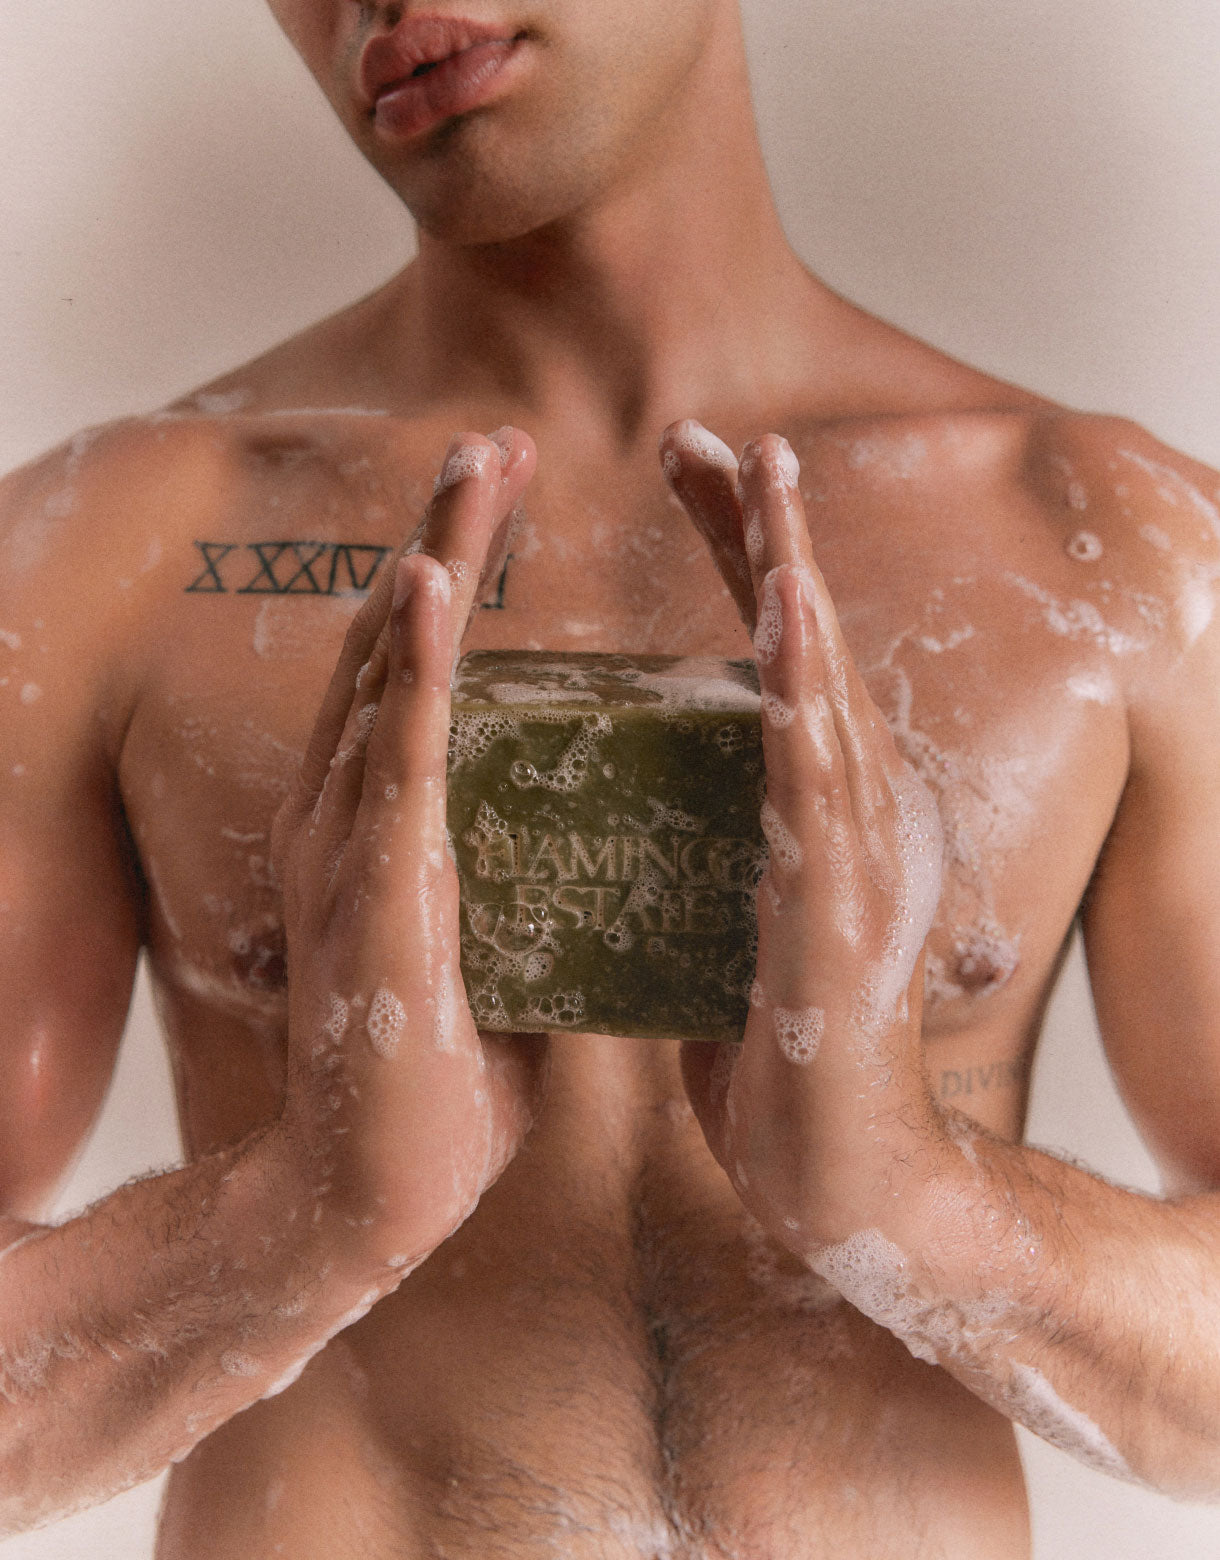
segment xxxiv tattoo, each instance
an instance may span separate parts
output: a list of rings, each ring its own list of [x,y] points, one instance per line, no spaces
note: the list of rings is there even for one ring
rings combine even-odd
[[[384,562],[394,549],[370,544],[289,540],[241,544],[204,541],[194,543],[204,567],[184,589],[187,594],[224,595],[230,594],[330,596],[366,595]],[[501,572],[495,592],[482,607],[503,610],[509,556]]]

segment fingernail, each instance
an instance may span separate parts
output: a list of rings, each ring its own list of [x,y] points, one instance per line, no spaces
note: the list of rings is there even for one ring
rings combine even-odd
[[[695,419],[686,419],[675,426],[669,434],[669,444],[672,449],[693,455],[708,463],[729,471],[735,470],[737,463],[730,447]]]
[[[787,440],[781,437],[775,459],[775,463],[781,477],[793,487],[798,486],[800,475],[800,464],[795,454]]]
[[[449,447],[442,469],[436,480],[434,497],[456,486],[461,482],[481,473],[488,457],[486,450],[467,443],[459,438],[455,438]]]
[[[393,595],[393,608],[395,612],[399,611],[410,596],[414,592],[416,570],[409,566],[407,557],[399,559],[396,570]]]
[[[513,440],[513,429],[508,424],[489,434],[489,440],[499,451],[502,470],[506,469],[512,452]]]

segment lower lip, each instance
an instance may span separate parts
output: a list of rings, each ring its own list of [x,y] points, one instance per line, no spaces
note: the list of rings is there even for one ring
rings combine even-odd
[[[379,97],[373,115],[376,131],[395,139],[418,136],[441,123],[489,103],[507,89],[511,72],[508,68],[521,51],[518,40],[480,43],[449,58],[424,74],[407,79]]]

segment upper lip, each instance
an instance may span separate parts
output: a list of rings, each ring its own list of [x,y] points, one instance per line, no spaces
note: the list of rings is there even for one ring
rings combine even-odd
[[[361,53],[359,67],[359,90],[365,112],[372,112],[385,92],[409,79],[421,66],[437,64],[478,44],[490,42],[512,42],[517,34],[509,27],[462,18],[433,15],[404,16],[392,30],[371,36]]]

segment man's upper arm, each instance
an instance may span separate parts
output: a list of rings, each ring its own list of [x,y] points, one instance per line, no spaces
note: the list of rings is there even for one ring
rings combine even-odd
[[[36,1218],[74,1155],[104,1096],[125,1020],[140,940],[140,900],[114,777],[115,724],[122,719],[120,691],[107,682],[109,628],[85,560],[98,554],[84,478],[73,488],[64,479],[71,455],[58,454],[7,479],[0,490],[0,888],[0,1214]]]
[[[1156,562],[1143,583],[1165,613],[1157,644],[1131,664],[1128,691],[1131,769],[1084,907],[1083,924],[1091,983],[1105,1047],[1127,1106],[1167,1174],[1171,1190],[1220,1185],[1220,615],[1214,612],[1220,568],[1220,512],[1214,506],[1218,477],[1135,431],[1121,468],[1130,508],[1131,544]]]

